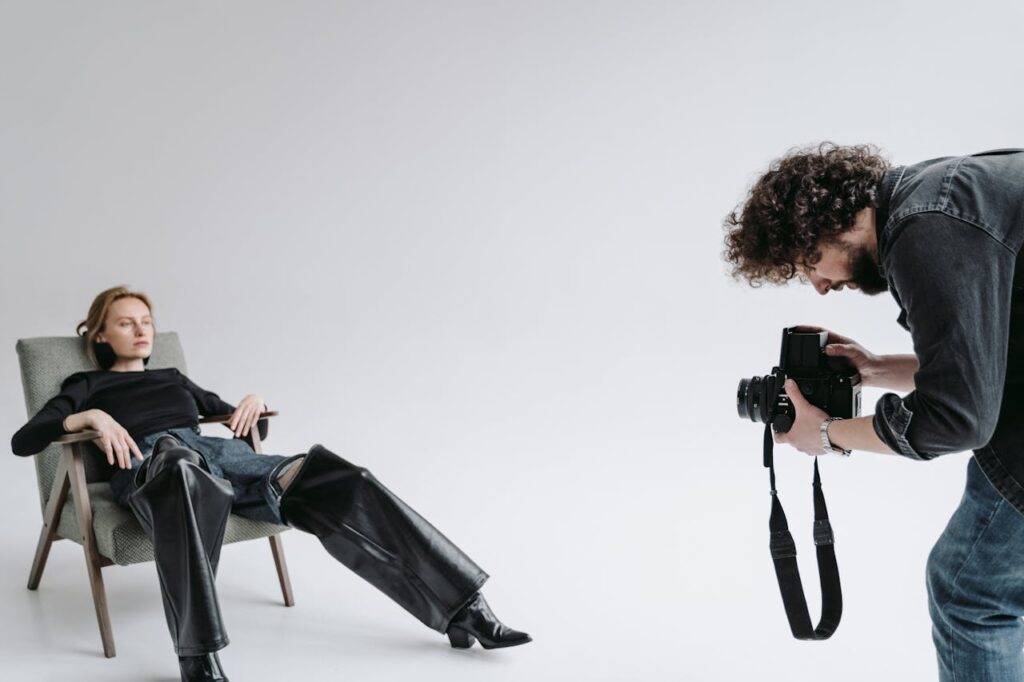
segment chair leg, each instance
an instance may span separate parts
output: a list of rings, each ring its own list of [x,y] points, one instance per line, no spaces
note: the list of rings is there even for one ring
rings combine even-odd
[[[294,599],[286,562],[284,554],[283,544],[279,533],[268,538],[276,566],[285,606],[290,607],[294,605]]]
[[[48,502],[45,510],[43,523],[27,586],[29,590],[36,590],[39,585],[48,557],[52,542],[56,539],[56,532],[67,497],[70,485],[68,475],[68,456],[63,456],[60,460],[56,471]]]
[[[282,541],[278,533],[268,538],[276,566],[285,606],[290,607],[294,605],[294,599],[286,562]],[[261,441],[258,428],[253,428],[244,438],[257,455],[262,453]]]
[[[49,525],[44,523],[37,546],[27,585],[28,590],[37,590],[45,567],[54,537],[53,529]]]
[[[91,506],[89,500],[83,460],[81,451],[76,442],[73,446],[74,454],[70,467],[70,476],[71,490],[78,519],[94,603],[98,621],[105,656],[110,659],[116,655],[114,642],[102,574],[102,560],[97,550],[92,522]]]

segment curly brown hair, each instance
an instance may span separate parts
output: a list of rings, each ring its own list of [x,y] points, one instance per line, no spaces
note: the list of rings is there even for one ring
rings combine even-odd
[[[774,161],[752,187],[747,198],[725,218],[726,244],[723,256],[732,266],[731,276],[735,279],[745,278],[753,288],[767,283],[783,285],[798,274],[797,264],[806,263],[812,265],[820,260],[819,246],[837,242],[841,234],[853,227],[856,213],[869,206],[877,206],[876,190],[884,172],[890,165],[875,146],[868,145],[840,146],[830,142],[824,142],[816,146],[793,149]]]

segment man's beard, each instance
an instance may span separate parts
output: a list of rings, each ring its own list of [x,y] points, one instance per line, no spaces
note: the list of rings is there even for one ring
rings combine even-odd
[[[852,273],[848,281],[852,283],[866,295],[877,295],[888,290],[888,282],[882,275],[872,255],[867,247],[863,246],[849,250],[850,257],[849,264]]]

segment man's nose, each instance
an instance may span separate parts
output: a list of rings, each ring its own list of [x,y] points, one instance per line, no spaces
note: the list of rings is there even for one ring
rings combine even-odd
[[[826,295],[830,288],[830,284],[822,278],[812,277],[812,284],[817,291],[821,295]]]

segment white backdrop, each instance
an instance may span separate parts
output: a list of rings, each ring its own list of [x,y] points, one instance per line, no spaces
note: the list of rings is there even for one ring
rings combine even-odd
[[[769,162],[795,144],[872,142],[897,163],[1021,144],[1024,70],[1019,48],[1024,9],[1016,2],[429,2],[0,2],[0,219],[2,226],[1,431],[9,437],[26,419],[13,343],[22,337],[71,334],[97,292],[122,282],[151,294],[158,328],[180,332],[193,380],[232,402],[253,391],[279,411],[266,450],[291,455],[319,442],[367,466],[492,573],[484,594],[507,624],[532,632],[534,643],[511,650],[458,652],[328,557],[311,536],[285,535],[298,605],[281,609],[270,557],[263,542],[225,547],[220,572],[221,599],[233,644],[221,655],[233,680],[273,679],[297,668],[313,679],[561,680],[934,679],[935,672],[924,584],[924,559],[962,494],[966,454],[924,464],[870,453],[821,462],[847,600],[843,624],[829,643],[797,643],[789,635],[767,549],[767,475],[760,465],[761,428],[735,415],[736,381],[772,369],[782,326],[814,322],[852,336],[877,353],[912,352],[891,297],[848,291],[820,297],[808,286],[753,290],[726,277],[721,220]],[[32,462],[0,457],[9,512],[0,543],[0,677],[7,679],[176,679],[152,564],[105,571],[119,656],[102,659],[80,547],[58,542],[38,594],[24,589],[40,522]],[[810,530],[810,459],[780,447],[780,481],[814,608],[818,607]],[[868,390],[863,404],[869,414],[881,392]]]

